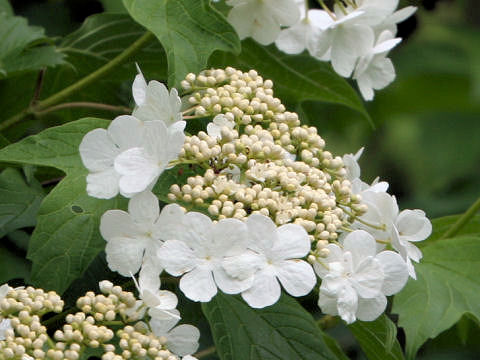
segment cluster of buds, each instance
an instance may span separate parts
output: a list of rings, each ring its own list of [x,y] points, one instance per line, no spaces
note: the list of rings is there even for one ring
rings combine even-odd
[[[259,213],[272,218],[277,225],[295,223],[305,227],[313,244],[319,241],[336,241],[341,229],[348,226],[356,216],[361,216],[367,210],[360,197],[352,193],[342,158],[325,150],[325,141],[319,136],[315,127],[302,126],[296,113],[288,112],[279,99],[274,97],[272,81],[263,79],[256,71],[243,72],[229,67],[224,70],[216,69],[203,71],[199,75],[189,74],[182,83],[184,90],[191,93],[189,100],[193,117],[215,116],[214,121],[207,128],[207,132],[200,131],[197,135],[187,136],[184,147],[179,154],[179,162],[197,164],[205,169],[202,175],[192,176],[183,184],[175,184],[170,187],[169,199],[203,207],[215,219],[234,218],[245,220],[251,214]]]
[[[76,301],[76,305],[81,311],[74,314],[68,314],[61,329],[56,330],[52,338],[48,335],[46,326],[42,322],[42,315],[53,312],[61,313],[64,304],[59,295],[52,291],[48,292],[30,287],[13,289],[4,284],[0,289],[0,359],[45,359],[60,360],[65,359],[78,360],[88,348],[97,349],[104,360],[142,358],[160,360],[179,360],[180,357],[171,352],[166,346],[167,340],[164,336],[157,336],[149,330],[149,326],[143,321],[147,321],[145,309],[141,308],[141,302],[131,293],[107,281],[101,281],[100,287],[103,294],[96,294],[90,291]]]

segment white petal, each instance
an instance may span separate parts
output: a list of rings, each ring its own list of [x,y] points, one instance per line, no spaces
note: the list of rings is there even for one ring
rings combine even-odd
[[[361,262],[355,269],[355,272],[351,275],[350,280],[351,284],[360,296],[366,298],[371,298],[376,296],[380,293],[384,279],[384,274],[382,270],[382,267],[379,261],[372,257],[368,257]]]
[[[109,136],[106,129],[95,129],[87,133],[83,138],[79,146],[79,150],[82,161],[86,168],[95,172],[102,171],[113,166],[113,161],[119,152],[118,148],[114,145]]]
[[[123,276],[127,277],[138,272],[142,263],[144,248],[145,250],[145,243],[137,239],[127,238],[115,238],[108,242],[105,249],[107,262],[110,269],[118,272]]]
[[[145,128],[143,122],[136,118],[132,116],[126,115],[121,115],[114,119],[110,124],[108,128],[108,132],[114,143],[119,147],[120,151],[123,151],[132,147],[140,146],[142,140],[144,135]]]
[[[175,240],[167,240],[157,252],[160,264],[170,275],[179,276],[193,269],[197,263],[197,259],[188,245],[181,241]]]
[[[294,1],[288,0],[270,0],[270,5],[268,11],[274,18],[276,22],[283,26],[292,26],[297,23],[300,17],[300,11],[297,5]]]
[[[389,296],[399,292],[405,285],[409,277],[408,272],[407,266],[399,254],[391,251],[381,251],[376,257],[380,262],[382,266],[383,271],[385,278],[382,287],[382,291],[385,295]]]
[[[13,329],[11,325],[11,320],[9,319],[2,319],[0,322],[0,341],[2,341],[6,339],[5,334],[6,331],[10,329]]]
[[[243,253],[237,256],[225,257],[222,261],[222,265],[229,276],[240,279],[246,279],[254,275],[254,273],[263,268],[267,262],[264,256],[248,250]]]
[[[139,275],[139,286],[141,290],[148,290],[153,293],[157,293],[160,288],[161,283],[160,280],[160,274],[164,269],[159,265],[159,261],[156,257],[156,253],[152,255],[155,256],[154,260],[151,253],[148,257],[146,252],[145,252],[142,266]]]
[[[347,286],[342,288],[338,295],[338,299],[337,306],[338,312],[341,318],[349,324],[354,322],[356,318],[355,313],[356,315],[358,304],[358,297],[356,292],[352,287]]]
[[[171,144],[169,142],[169,133],[168,129],[163,121],[146,121],[145,124],[146,132],[145,137],[145,141],[143,145],[149,155],[157,164],[162,170],[167,166],[169,148]]]
[[[393,13],[387,20],[388,22],[396,24],[401,22],[405,20],[415,13],[417,9],[417,7],[413,6],[408,6],[406,7],[401,9]]]
[[[87,185],[86,190],[89,196],[102,199],[110,199],[114,197],[118,194],[119,190],[119,183],[120,176],[113,167],[100,172],[92,173],[88,174],[86,179]]]
[[[151,327],[153,332],[157,337],[166,336],[169,331],[177,324],[180,318],[180,312],[176,309],[170,311],[174,316],[170,316],[165,313],[158,313],[155,317],[151,319],[149,323]]]
[[[183,241],[196,251],[198,256],[209,255],[213,255],[207,253],[212,236],[213,224],[211,219],[207,216],[203,214],[195,212],[188,212],[184,217],[184,230],[181,236]]]
[[[115,169],[120,175],[119,188],[122,193],[132,194],[139,193],[147,189],[157,178],[160,174],[161,169],[159,167],[145,150],[144,148],[140,148],[132,148],[121,153],[115,160]]]
[[[358,57],[364,55],[372,48],[374,41],[374,35],[373,31],[370,27],[362,25],[353,25],[346,27],[339,27],[335,29],[335,33],[332,45],[331,59],[334,70],[343,77],[349,77],[353,71]]]
[[[140,73],[136,75],[135,79],[132,85],[132,92],[134,99],[134,100],[137,105],[141,105],[145,102],[146,98],[147,83],[142,73],[140,71]]]
[[[222,256],[229,256],[238,255],[245,251],[247,247],[248,235],[247,227],[245,223],[236,219],[222,219],[212,226],[212,235],[209,246],[213,252]]]
[[[358,298],[358,306],[356,316],[359,320],[366,321],[372,321],[379,317],[384,311],[386,307],[387,303],[387,299],[383,294],[379,294],[378,296],[374,298],[368,299]]]
[[[131,198],[128,204],[128,209],[129,213],[134,221],[138,223],[153,223],[159,216],[160,211],[158,199],[151,191],[145,191]]]
[[[187,324],[183,324],[176,327],[169,332],[167,336],[167,340],[166,347],[171,351],[177,355],[182,356],[186,355],[191,354],[197,351],[199,345],[198,341],[200,337],[200,333],[198,329],[194,326]]]
[[[230,24],[234,27],[238,34],[241,40],[251,35],[253,24],[256,18],[252,16],[252,7],[248,4],[242,4],[233,8],[232,8],[228,15],[227,19]]]
[[[244,279],[235,278],[228,275],[225,270],[221,267],[217,267],[213,272],[215,282],[220,290],[227,294],[237,294],[250,288],[253,283],[254,278],[251,276]]]
[[[208,302],[216,295],[217,291],[217,287],[214,281],[212,272],[210,268],[201,266],[196,268],[182,276],[179,286],[182,291],[186,297],[193,301]]]
[[[307,295],[312,290],[316,283],[316,277],[311,265],[304,261],[298,260],[287,260],[276,264],[277,276],[278,279],[288,294],[297,297]]]
[[[120,210],[109,210],[103,214],[100,220],[100,232],[103,238],[107,241],[109,241],[116,237],[122,237],[124,238],[129,237],[133,238],[139,236],[139,231],[137,226],[132,220],[129,214],[124,211]]]
[[[409,241],[420,241],[424,240],[429,237],[432,231],[432,227],[431,223],[422,210],[415,209],[417,210],[403,210],[398,216],[396,222],[396,226],[399,232],[402,237]]]
[[[330,27],[331,27],[334,22],[334,21],[331,17],[326,11],[322,10],[309,10],[308,14],[309,22],[315,27],[320,29],[325,30]]]
[[[337,297],[326,293],[320,289],[318,303],[318,305],[324,314],[335,315],[333,316],[338,315],[337,302]]]
[[[282,51],[288,54],[298,54],[305,50],[306,46],[306,41],[307,31],[309,31],[309,26],[302,21],[299,23],[291,27],[281,31],[275,43],[278,48]]]
[[[154,229],[154,236],[164,241],[169,240],[180,240],[179,232],[183,232],[184,230],[183,222],[185,213],[179,205],[175,204],[169,204],[164,207],[161,212],[155,224]]]
[[[344,251],[348,251],[351,252],[353,261],[354,263],[354,267],[358,266],[363,260],[369,257],[374,257],[376,254],[376,244],[375,240],[372,235],[362,230],[355,230],[347,235],[344,240]]]
[[[266,268],[255,275],[253,286],[242,293],[242,297],[252,308],[263,308],[272,305],[277,302],[281,294],[281,288],[276,278],[274,269]]]
[[[248,217],[246,224],[248,228],[250,240],[250,247],[254,250],[259,249],[263,250],[271,248],[274,243],[277,239],[277,229],[275,225],[271,219],[265,216],[258,214],[253,214]]]
[[[277,260],[301,258],[308,254],[311,248],[311,243],[309,239],[308,234],[302,226],[295,224],[288,224],[280,226],[277,230],[278,237],[269,253],[272,258]]]
[[[272,43],[277,39],[281,29],[279,24],[271,17],[262,17],[261,19],[257,19],[253,24],[251,31],[251,37],[262,45],[268,45]]]
[[[314,265],[314,269],[317,275],[322,279],[329,273],[328,264],[334,262],[343,262],[343,251],[338,245],[334,244],[329,244],[325,247],[329,250],[329,254],[326,259],[321,259],[323,265],[319,263],[315,262]]]
[[[0,286],[0,300],[4,298],[12,288],[7,284],[2,284],[4,285]]]

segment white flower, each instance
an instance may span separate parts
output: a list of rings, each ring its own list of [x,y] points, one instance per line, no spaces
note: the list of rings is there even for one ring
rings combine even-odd
[[[154,318],[149,322],[153,332],[159,338],[164,337],[166,341],[165,345],[167,349],[179,356],[186,356],[182,359],[191,360],[196,358],[187,355],[194,353],[197,350],[199,345],[198,341],[200,336],[199,330],[194,326],[188,324],[184,324],[174,327],[178,323],[178,318],[168,317],[162,318]],[[178,311],[176,311],[176,312],[178,316]]]
[[[388,182],[382,181],[380,182],[378,177],[371,183],[373,184],[368,184],[364,182],[358,178],[353,179],[351,182],[352,185],[351,190],[353,194],[356,194],[363,195],[361,194],[367,191],[380,192],[385,192],[387,191],[389,186]]]
[[[374,94],[374,90],[379,90],[384,88],[392,82],[395,78],[395,70],[392,61],[386,57],[387,53],[394,47],[401,42],[401,38],[393,38],[393,34],[389,31],[384,31],[379,36],[374,47],[373,42],[370,51],[361,57],[359,59],[354,72],[353,77],[357,82],[361,93],[365,100],[373,100]]]
[[[228,275],[223,267],[223,263],[226,258],[234,258],[246,251],[247,241],[247,231],[246,226],[242,221],[235,219],[223,219],[214,224],[210,218],[197,212],[190,212],[185,214],[183,224],[178,229],[175,240],[168,240],[157,252],[159,261],[168,273],[175,276],[182,276],[179,287],[188,298],[194,301],[208,302],[217,292],[217,286],[224,292],[230,294],[240,293],[251,285],[252,280],[247,278],[235,278]]]
[[[176,309],[178,302],[177,296],[172,292],[165,290],[160,290],[160,279],[158,274],[145,272],[143,267],[139,277],[139,281],[138,284],[133,274],[132,277],[139,293],[139,296],[145,306],[149,309],[148,314],[153,318],[158,318],[163,319],[171,317],[178,321],[180,318]]]
[[[124,115],[116,118],[111,122],[107,130],[103,129],[94,129],[85,135],[79,147],[80,156],[84,165],[89,171],[87,178],[87,193],[92,197],[107,199],[116,196],[122,189],[119,187],[120,175],[114,168],[114,163],[116,159],[123,151],[140,146],[144,137],[145,127],[143,122],[131,116]],[[126,196],[130,194],[123,193]]]
[[[160,174],[168,167],[170,161],[176,159],[184,143],[185,136],[183,132],[183,126],[182,122],[178,122],[170,126],[168,129],[163,121],[146,121],[144,124],[144,136],[141,144],[124,151],[115,158],[114,167],[116,172],[120,174],[119,185],[120,189],[123,193],[136,194],[153,187]]]
[[[359,165],[358,162],[359,159],[363,153],[365,147],[361,147],[355,154],[351,154],[351,153],[343,155],[342,159],[346,170],[347,172],[346,177],[349,181],[353,181],[354,179],[359,178],[361,174],[361,170]]]
[[[415,242],[422,241],[429,237],[432,231],[432,226],[424,211],[416,209],[414,210],[404,210],[399,214],[395,221],[395,227],[392,236],[392,245],[394,249],[398,251],[407,264],[410,276],[416,280],[416,274],[411,259],[418,263],[422,257],[421,251],[414,245],[409,242]]]
[[[5,334],[7,330],[9,330],[13,329],[11,325],[11,320],[9,319],[1,319],[0,324],[0,340],[4,340],[6,339]]]
[[[240,39],[251,37],[263,45],[267,45],[275,41],[279,35],[281,26],[289,26],[293,25],[298,21],[300,14],[298,7],[294,0],[228,0],[227,4],[233,7],[229,13],[227,18],[239,35]]]
[[[7,284],[2,284],[4,285],[0,286],[0,300],[1,300],[6,297],[6,296],[8,293],[12,288]]]
[[[374,28],[376,34],[379,34],[385,30],[389,31],[396,36],[397,32],[397,24],[404,21],[416,12],[417,7],[412,6],[408,6],[401,9],[386,17],[384,21],[378,25],[377,24]]]
[[[107,243],[105,251],[108,264],[112,271],[116,271],[125,276],[137,273],[142,265],[148,266],[150,272],[156,272],[157,278],[162,270],[156,259],[156,251],[163,244],[162,240],[172,239],[171,229],[176,223],[180,222],[184,214],[182,209],[176,204],[166,205],[160,214],[158,199],[151,192],[144,192],[132,198],[128,205],[128,213],[121,210],[110,210],[102,215],[100,225],[100,231]]]
[[[326,245],[330,255],[320,263],[314,263],[315,270],[322,280],[318,304],[324,313],[338,315],[348,323],[354,322],[357,318],[364,321],[371,321],[377,318],[384,310],[387,303],[386,296],[394,294],[401,290],[406,283],[408,276],[406,264],[397,253],[390,251],[384,251],[377,254],[375,240],[371,235],[364,231],[360,230],[350,233],[344,240],[343,249],[335,244]]]
[[[217,139],[221,139],[222,138],[221,131],[223,127],[225,127],[231,130],[235,127],[235,122],[226,118],[223,114],[219,114],[214,117],[214,119],[208,124],[207,125],[207,131],[208,135],[212,137]]]
[[[229,274],[235,276],[248,277],[253,275],[253,283],[250,288],[242,292],[242,297],[252,308],[262,308],[274,304],[280,297],[281,291],[280,282],[287,293],[296,297],[308,294],[317,282],[311,265],[300,259],[310,252],[310,241],[304,228],[295,224],[286,224],[277,228],[271,219],[262,215],[254,214],[248,217],[247,223],[249,234],[251,251],[242,255],[240,261],[226,261],[224,266]]]
[[[143,121],[149,121],[162,120],[168,128],[173,123],[182,121],[181,104],[181,100],[176,89],[172,87],[170,94],[164,84],[154,80],[147,83],[141,71],[137,66],[138,72],[132,86],[132,91],[135,102],[137,106],[132,115]],[[185,126],[184,121],[182,126]]]

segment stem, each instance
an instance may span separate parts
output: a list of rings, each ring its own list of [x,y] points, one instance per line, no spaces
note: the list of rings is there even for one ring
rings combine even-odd
[[[318,1],[321,6],[329,15],[333,20],[336,20],[336,17],[334,13],[327,7],[323,0],[318,0]]]
[[[91,84],[108,73],[121,64],[128,58],[137,52],[153,38],[153,34],[150,32],[146,32],[130,46],[102,67],[71,85],[46,99],[41,101],[6,120],[0,124],[0,131],[20,121],[26,116],[45,109],[59,103],[81,89]]]
[[[46,327],[47,327],[52,324],[53,324],[61,319],[65,318],[66,316],[67,315],[73,312],[74,309],[75,311],[75,307],[74,307],[63,311],[64,312],[59,313],[44,321],[41,323]]]
[[[45,69],[41,69],[37,77],[37,80],[35,89],[33,97],[30,103],[30,106],[34,106],[38,99],[39,99],[43,84],[44,77],[46,69],[44,68]]]
[[[208,348],[198,352],[199,353],[194,354],[193,356],[199,359],[215,353],[216,351],[216,350],[215,346],[212,346]]]
[[[441,239],[451,238],[459,232],[472,218],[480,209],[480,198],[478,198],[474,204],[470,206],[470,208],[451,226],[441,237]]]
[[[88,102],[68,102],[70,103],[65,103],[50,107],[46,109],[41,111],[37,111],[35,114],[39,116],[45,115],[45,114],[63,109],[74,108],[90,108],[108,111],[122,113],[131,113],[132,109],[122,106],[118,106],[100,103]]]

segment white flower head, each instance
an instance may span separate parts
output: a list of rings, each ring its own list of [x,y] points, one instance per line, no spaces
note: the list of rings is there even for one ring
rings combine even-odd
[[[167,127],[177,122],[181,122],[183,118],[181,111],[181,100],[176,89],[172,88],[169,93],[165,85],[157,81],[153,80],[147,83],[140,69],[137,64],[138,72],[132,86],[132,91],[135,102],[137,106],[132,115],[143,121],[151,121],[160,120],[164,122]],[[185,126],[185,121],[182,125]]]
[[[199,344],[200,331],[195,326],[187,324],[183,324],[175,327],[175,326],[179,320],[179,316],[178,310],[174,310],[178,318],[167,316],[163,318],[157,317],[154,318],[149,322],[153,332],[157,337],[164,337],[166,341],[165,345],[170,351],[179,356],[186,356],[182,359],[196,359],[189,355],[197,351]]]
[[[212,137],[217,139],[221,139],[222,137],[222,133],[221,135],[222,128],[226,127],[226,128],[231,130],[235,127],[235,123],[234,121],[227,118],[226,118],[224,114],[219,114],[214,117],[214,119],[207,126],[207,131],[208,135]]]
[[[184,215],[183,224],[178,229],[175,240],[168,240],[157,252],[159,261],[168,273],[175,276],[182,276],[179,287],[188,298],[194,301],[208,302],[217,292],[217,287],[226,293],[231,294],[239,293],[250,286],[253,279],[229,276],[223,267],[224,259],[234,259],[246,251],[247,243],[247,227],[242,221],[235,219],[223,219],[214,224],[210,218],[197,212],[190,212]]]
[[[373,237],[365,231],[357,230],[347,235],[344,240],[343,249],[335,244],[326,245],[330,255],[319,263],[314,264],[315,271],[322,280],[318,304],[324,313],[338,315],[348,323],[354,322],[357,318],[364,321],[371,321],[377,318],[384,310],[387,303],[386,296],[394,294],[402,289],[408,278],[408,271],[405,263],[397,252],[384,251],[377,254],[375,241]]]
[[[374,90],[379,90],[384,88],[392,82],[395,78],[395,70],[392,61],[386,57],[387,53],[394,47],[401,42],[401,38],[393,38],[393,34],[387,30],[380,34],[375,45],[370,48],[369,52],[360,57],[354,71],[353,78],[356,80],[363,98],[368,101],[373,100],[374,94]]]
[[[240,39],[244,39],[250,36],[262,45],[268,45],[276,40],[280,32],[281,26],[290,26],[295,24],[301,15],[298,7],[294,0],[228,0],[227,4],[233,7],[229,13],[227,18],[239,35]]]
[[[247,223],[249,234],[251,251],[243,254],[240,259],[235,261],[227,260],[224,265],[229,275],[247,278],[253,275],[253,285],[242,293],[242,297],[252,308],[261,308],[272,305],[280,298],[281,290],[280,283],[288,294],[295,296],[303,296],[309,293],[316,283],[316,278],[312,268],[308,263],[300,259],[307,255],[310,250],[310,241],[304,228],[295,224],[288,224],[277,227],[270,218],[259,214],[254,214],[248,217]]]
[[[125,276],[137,273],[141,266],[148,266],[150,272],[154,271],[158,276],[162,270],[156,259],[156,252],[165,240],[172,238],[172,229],[176,223],[181,222],[184,214],[183,210],[176,204],[167,205],[163,208],[161,214],[157,197],[150,192],[144,192],[134,197],[129,201],[128,212],[120,210],[110,210],[102,215],[100,225],[100,232],[107,243],[105,251],[108,264],[112,271],[116,271]]]

